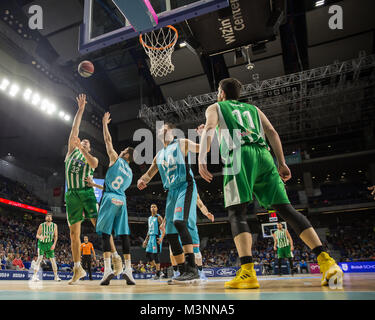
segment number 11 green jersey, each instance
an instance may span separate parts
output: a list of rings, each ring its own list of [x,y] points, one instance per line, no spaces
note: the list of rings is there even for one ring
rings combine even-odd
[[[257,199],[259,204],[265,208],[270,208],[275,204],[289,203],[284,185],[279,175],[273,159],[269,151],[258,109],[252,105],[233,100],[228,100],[217,103],[217,110],[219,118],[217,129],[218,137],[220,145],[220,153],[224,163],[223,176],[223,181],[224,201],[225,207],[236,205],[253,201],[253,193]]]
[[[220,146],[220,151],[223,156],[228,153],[228,151],[239,148],[243,145],[249,145],[256,144],[260,146],[268,147],[266,141],[260,117],[257,109],[255,106],[234,100],[228,100],[217,103],[218,107],[219,122],[217,130]]]

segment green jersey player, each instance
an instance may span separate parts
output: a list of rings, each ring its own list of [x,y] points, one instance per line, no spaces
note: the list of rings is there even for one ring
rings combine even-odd
[[[247,221],[247,205],[253,201],[253,194],[263,207],[276,210],[281,217],[292,227],[296,233],[312,250],[316,254],[323,276],[321,284],[326,285],[330,284],[331,288],[341,287],[343,272],[333,259],[323,249],[322,243],[308,220],[291,206],[285,190],[284,183],[291,178],[290,170],[286,164],[280,139],[278,134],[262,111],[254,105],[239,102],[242,85],[237,79],[229,78],[221,81],[219,85],[218,102],[208,107],[206,111],[206,123],[204,127],[200,146],[199,163],[199,174],[208,182],[212,182],[213,176],[207,169],[207,154],[210,149],[213,137],[217,128],[220,147],[220,153],[224,163],[223,182],[225,208],[227,208],[233,236],[241,262],[241,268],[234,279],[225,283],[225,288],[259,288],[252,259],[252,239]],[[266,138],[267,138],[275,154],[277,161],[277,167],[267,145]]]
[[[277,223],[277,230],[272,234],[274,239],[274,250],[277,251],[278,263],[278,270],[280,277],[282,273],[281,271],[281,267],[282,259],[287,258],[289,261],[291,274],[293,275],[293,252],[292,252],[294,249],[293,245],[293,241],[288,230],[284,229],[282,224],[281,223]]]
[[[36,237],[38,240],[38,258],[36,262],[36,266],[34,270],[34,274],[31,281],[39,281],[37,274],[39,270],[41,261],[42,261],[44,256],[49,259],[50,259],[55,278],[53,279],[56,281],[62,281],[58,276],[57,270],[58,270],[55,258],[54,252],[56,245],[58,237],[58,228],[56,224],[52,222],[52,215],[47,213],[44,223],[40,224],[37,233]]]
[[[65,196],[67,220],[70,230],[72,256],[74,261],[73,276],[68,284],[75,284],[83,277],[87,274],[82,267],[80,261],[80,244],[81,222],[85,219],[91,219],[92,224],[95,226],[98,210],[98,206],[93,188],[88,186],[85,179],[93,176],[94,171],[98,165],[98,159],[91,155],[91,148],[90,141],[85,139],[81,142],[78,137],[79,129],[86,104],[86,95],[82,94],[77,97],[78,108],[69,138],[68,147],[68,151],[65,160],[65,173],[67,185],[67,191]]]

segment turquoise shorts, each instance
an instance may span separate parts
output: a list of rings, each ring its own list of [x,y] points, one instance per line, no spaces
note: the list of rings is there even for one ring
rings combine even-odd
[[[108,193],[104,192],[100,205],[96,227],[96,232],[100,235],[103,233],[111,235],[114,230],[115,236],[122,235],[130,235],[130,231],[128,221],[128,216],[126,202],[126,197],[122,196],[112,193]]]
[[[161,253],[162,249],[162,242],[159,246],[157,243],[158,235],[149,235],[149,238],[146,249],[146,252],[151,253]]]
[[[174,225],[174,221],[179,220],[185,221],[189,229],[194,229],[196,226],[196,219],[197,197],[197,190],[195,182],[186,182],[175,188],[169,190],[167,198],[165,215],[166,221],[166,234],[177,234],[178,232]]]

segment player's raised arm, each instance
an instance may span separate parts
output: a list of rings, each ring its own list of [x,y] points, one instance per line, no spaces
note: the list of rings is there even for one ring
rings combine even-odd
[[[92,169],[96,169],[98,165],[99,162],[98,159],[90,154],[90,150],[86,147],[84,147],[81,145],[80,144],[79,148],[81,152],[84,156],[87,162]]]
[[[69,137],[68,146],[68,154],[69,154],[73,151],[76,146],[75,140],[78,139],[79,131],[80,126],[85,107],[87,103],[85,94],[80,94],[76,99],[78,105],[78,109],[74,119],[71,132]]]
[[[277,159],[279,173],[283,181],[285,182],[291,178],[291,172],[286,164],[282,146],[280,138],[277,132],[263,112],[258,108],[257,108],[262,124],[265,134],[270,143],[273,150]]]
[[[211,222],[214,222],[214,216],[213,214],[209,212],[208,208],[206,207],[198,194],[197,197],[197,205],[200,210],[204,216],[205,215]]]
[[[213,176],[207,169],[207,154],[210,150],[211,146],[215,133],[215,129],[218,124],[219,119],[217,109],[217,105],[215,104],[208,107],[206,111],[206,121],[205,126],[203,130],[202,135],[200,146],[198,161],[199,163],[199,172],[202,178],[208,182],[212,182]]]
[[[158,167],[156,161],[156,155],[151,165],[147,172],[138,180],[137,185],[138,189],[141,190],[145,189],[147,186],[147,185],[156,174],[158,171]]]
[[[109,112],[106,112],[102,119],[103,127],[103,134],[107,152],[108,155],[110,160],[110,166],[118,159],[118,155],[116,151],[115,151],[113,147],[112,140],[108,127],[108,125],[111,121],[110,114]]]

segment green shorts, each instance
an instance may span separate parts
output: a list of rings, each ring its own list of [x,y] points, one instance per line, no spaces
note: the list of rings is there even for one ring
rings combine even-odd
[[[82,221],[86,219],[97,218],[98,214],[98,206],[97,202],[93,188],[85,188],[83,189],[72,189],[67,191],[65,195],[67,219],[69,226]]]
[[[268,210],[275,204],[289,204],[290,202],[287,195],[284,184],[280,177],[273,159],[270,153],[266,148],[255,145],[251,146],[245,145],[240,150],[232,152],[231,156],[234,165],[230,166],[231,169],[224,168],[224,172],[223,183],[225,207],[254,201],[253,200],[253,193],[260,205]]]
[[[293,256],[292,254],[290,245],[288,245],[288,246],[280,248],[277,249],[277,254],[279,259],[284,258],[292,258]]]
[[[38,256],[44,256],[49,259],[55,257],[54,252],[54,250],[51,250],[51,246],[53,245],[53,242],[47,242],[45,243],[38,241]]]

